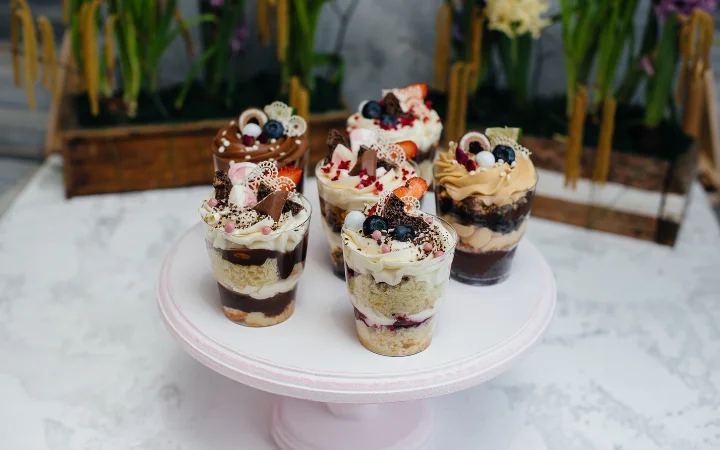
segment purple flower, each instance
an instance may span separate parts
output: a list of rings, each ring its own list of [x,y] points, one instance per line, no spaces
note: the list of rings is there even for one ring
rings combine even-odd
[[[645,56],[641,58],[640,63],[641,67],[646,74],[650,77],[654,77],[655,73],[654,68],[652,64],[652,62],[648,56]]]
[[[676,12],[679,14],[690,15],[694,9],[699,9],[708,13],[712,13],[717,8],[718,0],[660,0],[655,7],[656,14],[663,19],[666,19],[672,12]]]
[[[212,7],[219,8],[223,6],[225,0],[210,0],[210,4]]]
[[[244,49],[247,40],[249,36],[249,28],[246,20],[243,18],[234,31],[231,38],[231,47],[233,52],[235,53],[239,52]]]

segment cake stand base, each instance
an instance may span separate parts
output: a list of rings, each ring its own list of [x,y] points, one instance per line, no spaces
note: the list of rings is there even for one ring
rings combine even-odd
[[[423,401],[377,404],[348,404],[322,403],[280,396],[275,406],[272,423],[272,437],[280,450],[364,450],[368,449],[383,450],[421,450],[427,448],[432,437],[433,417],[430,409]]]

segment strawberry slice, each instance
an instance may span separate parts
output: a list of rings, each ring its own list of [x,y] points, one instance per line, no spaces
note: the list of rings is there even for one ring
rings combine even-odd
[[[399,186],[401,187],[396,188],[393,192],[396,196],[402,199],[402,198],[407,196],[411,196],[411,191],[409,187],[405,186]]]
[[[417,98],[424,99],[428,93],[428,89],[427,84],[423,83],[418,83],[402,88],[398,89],[398,98],[404,97],[404,99]]]
[[[418,152],[418,147],[415,142],[411,140],[405,141],[396,143],[402,148],[406,156],[406,160],[410,160],[416,156]]]
[[[410,189],[410,194],[417,199],[421,199],[424,194],[428,189],[428,185],[426,181],[422,178],[418,177],[414,177],[407,181],[406,186]]]
[[[302,178],[303,169],[297,167],[289,166],[278,169],[278,177],[286,177],[290,179],[297,185],[299,184]]]

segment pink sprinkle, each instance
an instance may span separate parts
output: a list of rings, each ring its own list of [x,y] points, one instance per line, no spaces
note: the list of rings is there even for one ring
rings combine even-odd
[[[437,258],[441,257],[446,253],[443,251],[437,251],[435,252],[434,253],[434,257]]]
[[[373,239],[378,240],[382,238],[382,232],[379,230],[374,230],[372,234]]]
[[[214,198],[212,198],[207,201],[209,207],[214,207],[218,204],[218,200]]]
[[[235,229],[235,225],[233,222],[229,221],[225,224],[224,228],[226,232],[230,233],[234,231]]]
[[[423,246],[423,250],[426,252],[428,252],[432,251],[433,247],[429,242],[426,242]]]
[[[269,226],[264,226],[262,229],[262,233],[265,235],[269,235],[272,231],[271,227]]]
[[[433,218],[428,216],[428,217],[425,218],[425,222],[429,224],[432,224],[433,222]]]
[[[389,253],[391,250],[390,246],[386,244],[384,244],[383,246],[382,244],[381,251],[384,253]]]

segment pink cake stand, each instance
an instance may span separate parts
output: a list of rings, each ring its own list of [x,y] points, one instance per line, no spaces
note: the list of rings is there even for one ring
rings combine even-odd
[[[331,273],[327,246],[317,217],[313,221],[306,268],[299,285],[297,306],[293,316],[283,324],[261,329],[239,326],[226,319],[221,311],[218,291],[210,270],[201,228],[195,226],[179,240],[168,255],[161,272],[158,288],[158,300],[161,313],[169,329],[186,352],[203,364],[225,376],[252,387],[280,395],[272,419],[272,436],[281,450],[332,450],[341,449],[410,450],[426,448],[433,432],[433,414],[422,399],[448,394],[478,385],[507,370],[539,342],[552,317],[556,296],[555,282],[549,266],[535,247],[525,239],[518,248],[512,277],[499,286],[477,288],[451,281],[431,346],[421,354],[400,358],[379,356],[362,347],[355,334],[353,313],[342,281]]]

